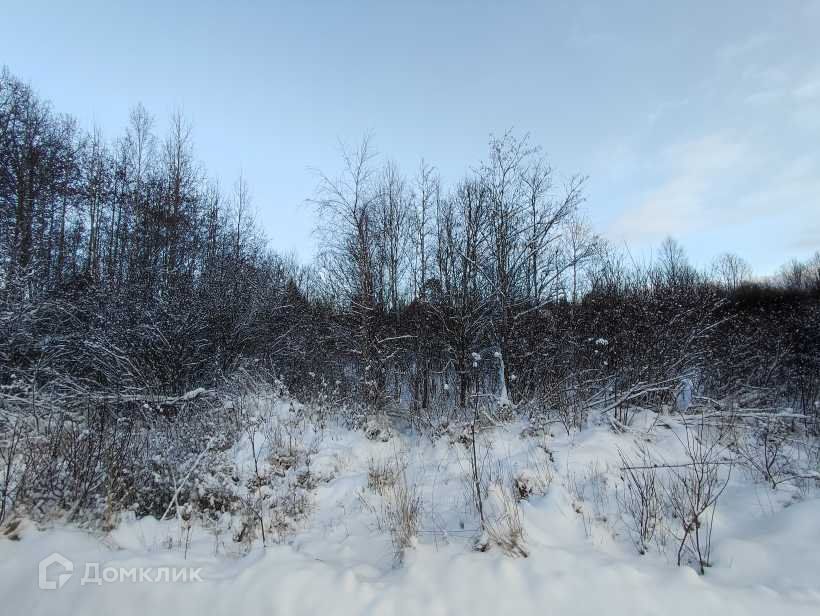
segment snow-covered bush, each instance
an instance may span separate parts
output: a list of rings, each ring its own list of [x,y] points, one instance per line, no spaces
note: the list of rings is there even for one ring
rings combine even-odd
[[[793,467],[795,462],[788,443],[791,431],[788,420],[773,414],[762,414],[761,416],[752,418],[750,426],[744,421],[735,433],[733,445],[740,461],[756,476],[769,484],[774,489],[783,481],[799,474]]]
[[[381,495],[394,486],[402,469],[397,468],[397,464],[391,460],[383,461],[379,461],[371,459],[368,465],[368,488]]]
[[[683,463],[665,465],[668,471],[664,485],[665,499],[669,512],[676,522],[670,529],[678,544],[676,559],[679,566],[687,557],[702,575],[711,564],[712,530],[717,503],[727,486],[731,475],[733,461],[724,456],[725,450],[720,433],[715,434],[705,422],[703,416],[687,419],[681,415],[684,431],[682,436],[675,433],[686,457]]]
[[[631,538],[639,554],[645,554],[663,523],[663,514],[662,489],[658,473],[657,462],[646,447],[640,447],[637,455],[633,458],[620,451],[622,487],[616,493],[617,502]]]
[[[520,483],[512,479],[508,481],[492,481],[488,487],[485,505],[486,511],[486,526],[485,531],[490,543],[498,547],[508,556],[527,557],[529,552],[526,546],[524,531],[519,504],[521,498]]]
[[[384,512],[394,548],[397,561],[402,562],[406,550],[415,546],[420,523],[420,518],[422,507],[422,500],[415,486],[408,482],[406,474],[402,472],[396,482],[386,491]]]
[[[309,472],[302,472],[278,488],[268,504],[270,523],[270,527],[273,533],[273,540],[279,542],[284,541],[298,529],[300,524],[308,518],[312,508],[312,503],[310,493],[315,487],[312,476]]]
[[[605,467],[597,461],[589,462],[581,471],[567,470],[566,479],[566,486],[573,500],[573,507],[577,515],[579,515],[583,523],[585,532],[588,537],[592,537],[593,527],[597,524],[607,524],[609,520],[609,501],[610,495],[609,476]]]
[[[378,527],[388,531],[393,545],[396,562],[401,564],[406,550],[415,546],[421,521],[422,499],[416,485],[409,480],[407,472],[408,461],[406,454],[398,453],[394,456],[380,461],[371,459],[368,464],[368,488],[380,496],[380,504],[377,508],[365,501],[369,509],[374,513]]]
[[[392,433],[386,417],[381,416],[379,417],[369,418],[364,428],[365,436],[370,440],[385,442],[389,441]]]

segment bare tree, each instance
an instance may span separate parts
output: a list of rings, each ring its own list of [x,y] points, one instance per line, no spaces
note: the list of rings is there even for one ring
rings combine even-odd
[[[348,350],[358,357],[362,371],[361,379],[371,402],[378,402],[384,394],[384,370],[379,359],[376,334],[378,298],[381,292],[376,286],[379,279],[376,254],[379,239],[378,216],[378,192],[374,184],[373,154],[369,137],[365,136],[356,149],[341,145],[343,168],[340,176],[334,179],[320,172],[317,195],[312,201],[317,207],[320,219],[318,228],[322,242],[322,263],[336,300],[346,301],[357,324],[352,337],[356,347]]]
[[[734,253],[727,252],[716,257],[712,264],[712,272],[714,277],[729,290],[733,290],[751,279],[752,269],[749,263]]]

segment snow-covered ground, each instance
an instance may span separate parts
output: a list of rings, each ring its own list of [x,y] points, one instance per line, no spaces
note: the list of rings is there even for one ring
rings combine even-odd
[[[385,440],[368,440],[362,431],[310,426],[298,433],[299,445],[310,450],[310,481],[298,479],[306,488],[305,516],[287,523],[281,533],[243,543],[233,542],[231,528],[219,532],[194,518],[189,535],[184,520],[125,519],[107,535],[64,526],[41,530],[25,524],[15,540],[0,539],[0,614],[42,614],[115,615],[168,613],[180,616],[214,614],[486,614],[527,613],[618,615],[701,614],[820,614],[820,500],[814,487],[799,489],[785,483],[776,490],[736,468],[719,502],[714,521],[712,565],[702,577],[692,566],[676,566],[674,540],[660,536],[639,556],[618,502],[622,487],[619,451],[630,453],[640,442],[674,459],[680,428],[672,421],[653,424],[639,416],[631,433],[616,433],[603,424],[569,437],[556,426],[551,434],[533,433],[521,422],[506,423],[480,433],[478,452],[483,481],[491,486],[485,505],[487,520],[504,530],[511,505],[520,520],[526,557],[513,555],[495,544],[483,553],[472,549],[480,530],[471,490],[471,451],[456,434],[433,439],[394,432]],[[418,538],[401,558],[391,534],[390,498],[396,484],[404,487],[420,508]],[[57,551],[73,562],[73,574],[61,589],[38,589],[38,561]],[[260,439],[253,449],[262,450],[262,475],[271,473],[270,453],[261,433],[243,438],[229,453],[245,478],[256,473],[249,438]],[[148,581],[161,570],[199,569],[202,581]],[[515,505],[505,490],[517,479],[533,492]],[[149,572],[145,580],[105,578],[104,572],[141,570]],[[289,407],[279,403],[271,417],[285,421]],[[102,584],[84,583],[83,577],[99,571]],[[289,468],[281,481],[291,480],[306,469]],[[260,494],[270,500],[278,496],[266,487]]]

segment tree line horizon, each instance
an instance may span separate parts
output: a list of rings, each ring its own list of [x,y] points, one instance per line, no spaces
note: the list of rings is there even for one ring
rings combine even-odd
[[[465,407],[475,392],[492,393],[500,406],[556,408],[586,403],[603,392],[615,401],[638,385],[665,384],[641,395],[660,404],[674,404],[675,389],[685,379],[699,394],[720,397],[754,386],[816,417],[820,361],[820,251],[805,261],[791,260],[773,277],[755,277],[747,261],[732,252],[718,255],[707,271],[693,267],[679,242],[668,237],[649,261],[639,264],[625,251],[595,233],[584,217],[585,178],[579,174],[560,181],[539,146],[512,132],[490,137],[486,157],[448,185],[423,161],[409,173],[375,155],[370,138],[343,148],[337,172],[317,171],[318,187],[309,200],[316,212],[319,249],[310,264],[274,252],[255,219],[248,185],[241,176],[227,195],[195,158],[191,126],[180,113],[172,114],[166,136],[157,137],[154,119],[141,104],[133,108],[122,136],[108,140],[99,130],[81,131],[75,118],[57,112],[28,85],[4,69],[0,75],[0,283],[0,386],[50,388],[75,393],[150,390],[173,393],[215,382],[241,367],[266,365],[302,396],[322,395],[363,409],[406,408],[420,421],[434,407]]]

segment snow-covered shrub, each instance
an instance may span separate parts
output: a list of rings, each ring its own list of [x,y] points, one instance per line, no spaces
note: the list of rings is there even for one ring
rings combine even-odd
[[[420,523],[422,500],[416,485],[410,482],[407,475],[408,462],[405,454],[397,454],[394,458],[378,461],[371,459],[368,465],[368,488],[380,496],[380,506],[375,506],[364,496],[360,497],[364,505],[375,515],[378,528],[385,529],[389,532],[394,549],[394,554],[397,563],[401,563],[407,549],[415,546]]]
[[[6,509],[0,509],[3,518],[13,509],[43,523],[61,517],[68,521],[109,530],[115,526],[121,513],[132,512],[138,516],[176,514],[176,508],[198,498],[193,489],[207,473],[220,468],[219,454],[236,439],[237,429],[216,393],[201,388],[180,396],[169,397],[147,390],[118,395],[88,394],[79,409],[71,397],[53,397],[53,392],[41,390],[32,393],[31,399],[39,410],[31,414],[17,408],[17,421],[0,429],[0,455],[7,460],[0,484]],[[194,461],[201,456],[200,464],[194,469]],[[221,500],[212,493],[208,500]],[[205,503],[196,503],[199,508],[206,509]]]
[[[18,499],[18,495],[23,489],[25,484],[27,465],[24,457],[25,447],[23,422],[19,417],[14,420],[3,422],[0,432],[0,526],[8,518],[7,514],[13,512]]]
[[[486,526],[485,531],[492,545],[498,546],[506,555],[518,557],[526,557],[530,554],[526,546],[525,537],[519,504],[520,496],[513,481],[507,482],[492,482],[487,490],[486,509]]]
[[[385,442],[389,441],[392,435],[391,431],[386,418],[385,417],[369,418],[364,429],[365,435],[369,440]]]
[[[671,532],[678,543],[676,559],[679,566],[688,557],[702,576],[710,563],[713,522],[717,504],[730,479],[733,461],[725,458],[721,435],[712,432],[702,416],[691,421],[682,416],[684,429],[683,437],[676,434],[685,455],[685,463],[664,465],[668,471],[664,489],[666,504],[670,513],[677,523],[672,525]]]
[[[415,485],[408,482],[406,473],[402,470],[393,485],[387,488],[384,494],[384,510],[385,520],[388,527],[395,552],[397,562],[402,562],[406,550],[416,545],[422,507],[421,497]]]
[[[581,397],[575,387],[566,386],[562,384],[559,388],[555,403],[556,414],[558,420],[564,428],[568,436],[574,431],[579,431],[586,425],[588,413],[589,412],[585,402]]]
[[[86,417],[81,418],[56,410],[49,415],[48,422],[28,424],[25,429],[24,448],[21,453],[25,466],[25,481],[19,484],[15,507],[38,521],[46,521],[65,516],[68,521],[96,525],[105,518],[110,520],[117,511],[128,508],[135,503],[135,495],[142,486],[134,482],[141,478],[140,466],[146,448],[139,436],[140,426],[124,418],[111,418],[106,406],[91,407]]]
[[[516,475],[513,479],[514,489],[515,487],[514,493],[517,500],[526,500],[532,495],[537,493],[536,482],[536,478],[535,474],[528,470],[523,470],[516,474]]]
[[[526,500],[533,496],[543,496],[547,491],[552,480],[551,472],[547,466],[543,465],[535,468],[528,468],[522,469],[515,473],[512,479],[513,494],[517,500]]]
[[[630,536],[639,554],[645,554],[657,531],[662,528],[663,516],[662,489],[658,475],[657,462],[648,450],[644,447],[639,449],[637,457],[633,459],[619,451],[622,464],[621,469],[622,488],[616,491],[616,500]]]
[[[486,551],[496,546],[509,556],[526,557],[530,553],[526,547],[525,535],[521,515],[520,502],[531,497],[545,494],[549,484],[546,476],[530,468],[519,469],[511,459],[504,458],[482,468],[479,473],[479,479],[481,494],[480,508],[478,512],[481,533],[474,543],[474,549],[478,551]],[[468,478],[465,486],[470,489],[473,505],[478,506],[478,502],[475,497],[475,475]],[[488,443],[487,452],[492,451],[492,445]]]
[[[799,440],[796,445],[796,457],[801,470],[800,475],[794,480],[803,497],[807,497],[812,491],[820,489],[820,439],[807,437]]]
[[[273,540],[281,542],[294,533],[302,522],[309,516],[312,506],[310,491],[316,486],[312,482],[310,473],[299,473],[275,494],[269,503],[270,515],[270,527],[274,535]]]
[[[541,442],[528,457],[528,466],[517,471],[513,477],[513,485],[519,500],[524,500],[532,496],[542,496],[547,492],[553,480],[554,455],[545,442]]]
[[[0,535],[12,541],[20,541],[22,534],[22,530],[24,529],[25,525],[23,518],[18,517],[14,517],[7,520],[4,524],[0,525]]]
[[[253,544],[257,537],[261,537],[262,545],[265,546],[267,542],[265,530],[264,508],[265,504],[261,495],[258,493],[248,493],[243,496],[241,500],[241,507],[234,528],[233,539],[234,543],[241,544],[246,552],[250,551]]]
[[[734,444],[739,459],[753,474],[770,484],[774,490],[779,483],[796,474],[793,468],[793,462],[790,458],[788,444],[790,430],[786,420],[776,415],[763,414],[758,418],[754,418],[751,426],[741,423],[735,433]]]
[[[378,461],[371,459],[368,465],[368,488],[381,495],[394,486],[402,469],[398,469],[396,464],[391,461]]]
[[[580,474],[573,471],[567,470],[567,487],[573,499],[573,507],[576,513],[580,516],[583,523],[585,532],[588,537],[592,536],[593,526],[597,523],[606,524],[609,520],[609,481],[606,469],[597,462],[590,462]]]
[[[236,512],[240,507],[241,482],[238,470],[233,462],[225,452],[215,452],[209,459],[206,467],[193,479],[189,500],[196,508],[203,515],[212,520],[219,520],[223,514]]]

